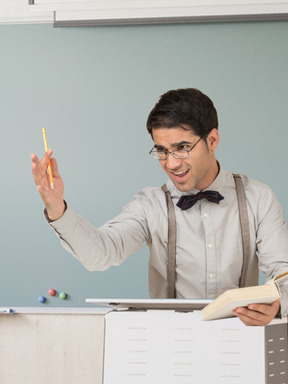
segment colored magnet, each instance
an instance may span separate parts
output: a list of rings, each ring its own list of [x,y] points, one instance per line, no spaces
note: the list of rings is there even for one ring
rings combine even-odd
[[[67,294],[65,292],[61,292],[59,295],[60,299],[65,300],[67,299]]]
[[[49,289],[48,293],[49,293],[50,296],[55,296],[57,292],[56,291],[55,289]]]
[[[44,296],[39,296],[38,299],[39,303],[43,303],[42,304],[46,302],[46,297]]]

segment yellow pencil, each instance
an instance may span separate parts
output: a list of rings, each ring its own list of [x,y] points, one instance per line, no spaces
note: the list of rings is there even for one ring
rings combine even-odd
[[[51,163],[49,159],[48,170],[49,177],[51,188],[52,190],[54,186],[54,184],[52,172]],[[44,141],[45,152],[49,151],[48,150],[48,148],[46,134],[45,128],[42,128],[43,139]]]

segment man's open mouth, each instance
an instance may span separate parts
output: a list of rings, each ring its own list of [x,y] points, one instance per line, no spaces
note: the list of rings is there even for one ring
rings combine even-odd
[[[176,172],[172,172],[172,173],[176,179],[180,179],[179,180],[183,178],[187,175],[188,171],[189,170],[183,170]]]

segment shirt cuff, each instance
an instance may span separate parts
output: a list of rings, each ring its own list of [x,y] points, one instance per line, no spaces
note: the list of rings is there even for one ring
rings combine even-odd
[[[49,224],[57,221],[61,219],[65,213],[67,209],[67,204],[65,200],[64,201],[65,208],[64,211],[62,215],[59,219],[55,220],[51,220],[48,215],[46,209],[44,209],[44,216],[46,220]]]

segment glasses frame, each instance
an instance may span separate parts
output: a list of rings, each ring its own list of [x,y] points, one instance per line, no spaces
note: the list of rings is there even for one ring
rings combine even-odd
[[[205,135],[202,135],[192,147],[188,150],[183,149],[179,150],[169,151],[161,151],[164,152],[166,154],[165,158],[160,158],[157,154],[159,151],[156,150],[154,146],[153,147],[149,152],[149,153],[154,159],[161,160],[167,160],[168,156],[168,154],[171,154],[174,158],[179,159],[183,159],[188,158],[189,154],[198,143],[202,140]],[[175,152],[180,152],[178,151],[186,152],[186,156],[182,157],[175,155]]]

